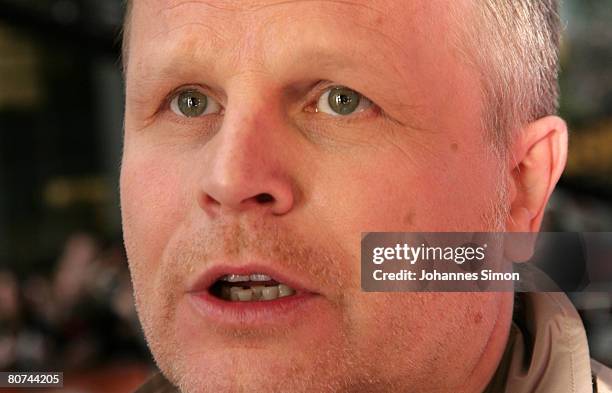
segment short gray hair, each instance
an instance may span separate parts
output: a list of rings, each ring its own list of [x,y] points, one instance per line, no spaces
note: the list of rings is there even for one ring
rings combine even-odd
[[[124,76],[125,76],[128,60],[129,42],[131,25],[133,4],[133,0],[124,0],[124,13],[123,24],[121,34],[122,39],[121,48],[121,60]]]
[[[492,138],[499,152],[503,153],[512,141],[519,130],[527,124],[544,116],[555,114],[558,108],[559,94],[558,78],[561,29],[558,0],[474,0],[472,23],[466,24],[467,17],[458,22],[462,32],[457,36],[468,43],[456,43],[458,47],[470,57],[480,75],[483,98],[483,127]]]

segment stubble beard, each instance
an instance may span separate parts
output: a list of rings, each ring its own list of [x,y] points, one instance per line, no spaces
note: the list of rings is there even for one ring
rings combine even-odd
[[[229,257],[256,256],[276,261],[307,277],[317,277],[319,284],[337,287],[339,294],[346,294],[352,289],[359,288],[359,277],[339,261],[345,259],[358,261],[358,257],[350,254],[338,244],[315,247],[308,241],[289,231],[264,223],[258,223],[248,228],[234,223],[210,229],[183,228],[175,233],[164,252],[157,274],[151,279],[149,266],[141,261],[129,261],[134,285],[137,310],[149,346],[159,369],[182,393],[227,392],[237,393],[258,391],[273,392],[364,392],[397,391],[403,388],[402,381],[390,381],[366,366],[371,362],[354,349],[354,339],[351,335],[351,320],[344,315],[338,337],[324,348],[317,348],[317,355],[310,363],[290,365],[285,371],[285,377],[272,378],[268,375],[261,375],[239,362],[234,362],[232,372],[216,372],[211,368],[205,372],[190,362],[189,355],[176,349],[184,347],[175,334],[176,308],[187,276],[201,269],[215,255],[224,255]],[[500,232],[504,230],[508,213],[507,202],[507,184],[502,172],[500,185],[481,214],[483,225],[489,232]],[[340,295],[332,302],[342,316],[346,299]],[[404,331],[389,332],[389,340],[401,339]],[[219,332],[240,339],[244,339],[244,332]],[[286,338],[291,332],[280,328],[272,333]],[[126,237],[126,249],[130,249],[130,242]],[[351,278],[345,282],[338,277]]]

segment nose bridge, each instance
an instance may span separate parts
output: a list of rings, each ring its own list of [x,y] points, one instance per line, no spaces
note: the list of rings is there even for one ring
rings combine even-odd
[[[266,121],[260,117],[266,116],[262,108],[256,108],[255,104],[249,104],[248,100],[236,103],[241,109],[227,111],[223,124],[212,147],[213,153],[213,174],[220,179],[231,179],[238,182],[256,176],[258,172],[263,173],[264,169],[269,170],[268,165],[272,159],[271,144],[271,126],[266,126]]]
[[[282,126],[278,112],[279,101],[274,87],[261,68],[250,63],[249,68],[245,67],[228,85],[227,89],[228,103],[223,123],[218,136],[219,170],[233,171],[235,176],[253,176],[258,169],[269,168],[265,163],[270,163],[274,157],[271,148]]]
[[[242,85],[234,90],[228,89],[228,101],[223,123],[219,131],[204,148],[207,164],[201,180],[199,202],[210,215],[220,214],[224,211],[240,211],[256,209],[282,214],[290,209],[294,201],[292,183],[282,156],[283,130],[281,116],[277,115],[277,104],[272,94],[256,84]]]

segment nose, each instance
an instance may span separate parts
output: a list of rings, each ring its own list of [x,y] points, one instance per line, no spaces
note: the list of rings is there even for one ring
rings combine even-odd
[[[211,217],[227,214],[254,212],[258,214],[284,215],[291,211],[295,202],[295,187],[290,171],[290,161],[285,153],[289,142],[280,122],[262,111],[248,115],[232,114],[227,111],[220,131],[204,146],[207,165],[203,167],[198,194],[198,205]]]

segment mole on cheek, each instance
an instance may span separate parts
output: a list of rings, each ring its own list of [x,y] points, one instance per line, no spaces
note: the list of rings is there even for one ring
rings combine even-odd
[[[416,215],[414,211],[410,211],[406,213],[402,220],[404,224],[409,225],[413,225],[414,223],[415,217]]]
[[[452,143],[450,146],[452,152],[457,152],[459,147],[457,143]]]
[[[482,322],[483,316],[481,312],[477,312],[474,316],[474,323],[476,324],[480,324]]]

